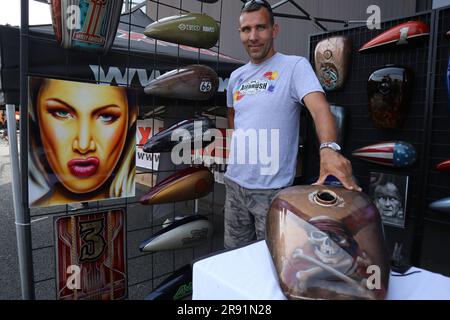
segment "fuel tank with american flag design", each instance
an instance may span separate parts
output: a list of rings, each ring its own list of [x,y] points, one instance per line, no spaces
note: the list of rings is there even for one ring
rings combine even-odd
[[[352,155],[357,158],[382,165],[393,167],[407,167],[411,165],[416,161],[417,153],[413,145],[407,142],[401,141],[390,141],[388,142],[383,142],[363,147],[353,151]]]

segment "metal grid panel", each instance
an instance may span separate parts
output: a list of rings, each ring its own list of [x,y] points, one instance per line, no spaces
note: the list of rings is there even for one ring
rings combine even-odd
[[[440,162],[450,158],[450,127],[449,123],[450,115],[446,85],[446,76],[448,63],[450,55],[450,38],[445,38],[445,33],[450,30],[450,9],[448,8],[438,12],[438,22],[436,36],[436,55],[434,76],[433,101],[433,106],[431,118],[431,122],[429,164],[427,173],[429,187],[427,188],[426,201],[428,203],[441,198],[450,196],[450,176],[447,172],[441,173],[436,170],[436,165]],[[426,218],[441,220],[450,223],[450,217],[444,214],[426,210]]]
[[[450,196],[450,172],[437,172],[436,165],[440,162],[450,158],[450,108],[448,100],[446,84],[446,75],[448,63],[450,56],[450,38],[445,38],[445,33],[450,30],[450,6],[437,10],[437,22],[435,30],[435,57],[433,63],[434,67],[432,93],[432,112],[430,116],[430,144],[426,174],[427,180],[424,203],[424,219],[422,222],[422,228],[420,236],[423,240],[420,249],[420,263],[427,268],[433,268],[437,271],[445,274],[450,275],[450,259],[448,254],[442,254],[442,244],[447,243],[450,239],[450,217],[446,214],[433,211],[428,208],[428,204],[436,200]]]
[[[398,175],[409,175],[408,201],[405,213],[406,220],[404,229],[385,226],[385,237],[391,254],[396,242],[403,244],[402,254],[406,263],[411,263],[411,255],[417,220],[422,216],[421,208],[424,159],[424,151],[427,143],[425,132],[427,117],[426,107],[428,80],[428,60],[430,56],[430,48],[431,40],[424,41],[413,47],[385,50],[362,54],[357,51],[362,45],[382,32],[401,23],[413,20],[420,20],[428,24],[432,28],[432,14],[427,12],[417,15],[388,21],[381,23],[381,30],[371,30],[364,26],[351,28],[334,32],[314,35],[310,37],[310,61],[314,66],[314,49],[320,40],[337,35],[349,36],[353,41],[352,59],[347,79],[344,87],[337,91],[327,92],[327,98],[330,103],[345,107],[348,115],[343,154],[352,161],[354,173],[364,191],[368,192],[370,172],[380,172]],[[392,64],[408,67],[414,73],[414,87],[408,111],[400,129],[375,129],[369,116],[367,90],[367,81],[372,72],[388,64]],[[412,167],[393,169],[359,160],[351,156],[352,151],[363,146],[383,141],[400,140],[411,142],[418,151],[418,160]],[[319,171],[318,145],[317,138],[307,140],[305,172],[313,172],[317,176]],[[308,116],[308,137],[315,137],[311,118]]]
[[[216,184],[212,193],[200,200],[198,213],[208,217],[214,227],[215,236],[210,242],[198,247],[154,253],[141,253],[138,249],[140,243],[162,228],[162,224],[168,218],[172,220],[181,213],[186,214],[195,214],[195,204],[193,200],[165,205],[173,209],[167,214],[154,217],[153,206],[144,206],[139,203],[139,199],[149,188],[136,186],[136,197],[129,198],[90,202],[88,206],[76,211],[67,205],[47,208],[36,208],[30,209],[30,218],[36,222],[31,225],[33,268],[33,282],[35,287],[36,299],[56,299],[56,266],[54,230],[54,222],[58,217],[105,211],[111,209],[125,208],[126,232],[125,241],[126,245],[127,277],[128,286],[127,295],[129,299],[142,299],[175,270],[197,258],[223,248],[223,219],[220,208],[215,204],[215,190],[221,187]],[[146,107],[139,111],[140,115],[163,105],[169,105],[168,109],[173,108],[182,108],[184,115],[172,116],[170,111],[165,119],[165,127],[192,116],[197,112],[212,107],[220,112],[220,106],[225,106],[224,97],[216,96],[213,101],[187,103],[182,101],[149,97],[143,97],[138,104]],[[66,50],[64,58],[66,67],[63,79],[77,81],[87,81],[71,74],[69,66],[77,62],[77,58],[82,52]],[[54,45],[55,40],[30,34],[26,36],[31,49],[34,43]],[[204,12],[204,7],[209,6],[199,1],[191,2],[189,8],[195,3],[194,12]],[[122,54],[128,66],[132,66],[131,60],[133,56],[129,45],[128,51]],[[160,170],[158,180],[180,169]],[[186,12],[183,0],[177,0],[177,4],[174,8],[180,12]],[[153,1],[156,5],[157,11],[156,15],[157,19],[164,18],[158,14],[159,8],[167,5],[162,1]],[[154,69],[158,69],[158,47],[154,46]],[[184,62],[180,57],[180,50],[178,45],[178,54],[174,68],[183,66]],[[107,66],[106,56],[97,55],[97,64]],[[219,7],[219,25],[222,17],[222,0],[214,5]],[[46,76],[37,72],[27,72],[28,76]],[[219,54],[214,69],[219,73]],[[212,49],[220,53],[220,44]],[[200,63],[200,50],[199,48],[197,62]],[[214,111],[208,114],[215,116]],[[145,169],[141,174],[146,174]],[[127,82],[131,84],[129,77]]]

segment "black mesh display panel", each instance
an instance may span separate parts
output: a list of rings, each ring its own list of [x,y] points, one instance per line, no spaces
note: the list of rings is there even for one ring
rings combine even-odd
[[[444,198],[450,197],[450,172],[440,172],[435,168],[438,163],[450,158],[450,103],[447,90],[446,76],[450,57],[450,37],[446,37],[446,33],[450,30],[450,7],[436,11],[435,42],[435,53],[433,58],[432,83],[430,100],[432,107],[430,113],[429,147],[427,167],[425,172],[426,182],[423,203],[424,215],[421,233],[418,234],[418,245],[420,245],[420,263],[425,267],[450,275],[450,256],[442,253],[443,244],[450,242],[450,215],[434,211],[427,208],[430,202]]]
[[[433,212],[427,209],[429,203],[434,200],[450,196],[450,173],[438,173],[435,167],[438,162],[450,158],[450,116],[448,104],[445,77],[449,54],[450,39],[446,39],[444,35],[450,28],[450,9],[446,8],[381,23],[381,30],[369,30],[365,25],[338,31],[312,35],[310,39],[310,62],[314,67],[314,50],[318,42],[331,36],[342,35],[350,37],[353,43],[351,63],[344,87],[336,91],[326,92],[329,103],[345,107],[348,116],[345,139],[343,145],[343,153],[352,163],[354,175],[365,192],[368,193],[370,173],[377,172],[409,176],[406,210],[405,228],[385,226],[386,242],[391,255],[396,244],[401,247],[402,263],[418,265],[422,264],[428,268],[445,272],[438,265],[434,266],[432,261],[439,261],[438,252],[433,253],[433,243],[443,242],[450,239],[449,228],[442,223],[450,223],[450,216]],[[369,114],[367,88],[367,81],[372,72],[389,64],[406,67],[412,71],[414,76],[414,84],[407,112],[402,127],[395,129],[375,129]],[[409,142],[416,148],[418,155],[417,161],[410,168],[393,168],[370,163],[351,156],[352,151],[358,148],[379,142],[397,140]],[[393,48],[387,48],[365,53],[357,52],[365,43],[384,31],[399,24],[412,20],[421,20],[430,26],[430,36],[412,46]],[[319,164],[318,141],[315,134],[312,118],[307,112],[306,124],[307,137],[305,144],[303,159],[305,176],[304,181],[310,180],[319,174]],[[442,230],[437,237],[435,230]],[[448,266],[446,274],[450,274]]]

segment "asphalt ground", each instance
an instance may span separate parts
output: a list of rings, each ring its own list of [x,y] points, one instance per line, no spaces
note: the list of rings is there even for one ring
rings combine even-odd
[[[20,280],[18,262],[14,213],[12,194],[11,177],[11,170],[9,152],[9,147],[2,139],[0,142],[0,299],[21,299]]]
[[[199,213],[208,216],[214,227],[214,235],[212,240],[199,247],[149,254],[143,254],[138,249],[139,244],[158,230],[167,218],[172,219],[176,216],[194,212],[194,201],[160,206],[156,213],[148,207],[140,204],[128,204],[136,201],[149,187],[137,184],[136,197],[125,202],[109,200],[100,205],[125,205],[127,213],[127,244],[126,248],[128,259],[127,267],[128,283],[128,299],[142,299],[175,270],[186,264],[223,249],[223,216],[222,209],[223,185],[216,184],[215,192],[201,199],[199,203]],[[21,299],[20,279],[11,179],[11,166],[9,154],[9,146],[2,141],[0,145],[0,300]],[[56,299],[56,278],[54,235],[54,218],[67,213],[65,205],[51,208],[31,209],[32,248],[33,263],[36,299]],[[92,207],[79,212],[96,212],[99,208],[97,203],[97,207]]]

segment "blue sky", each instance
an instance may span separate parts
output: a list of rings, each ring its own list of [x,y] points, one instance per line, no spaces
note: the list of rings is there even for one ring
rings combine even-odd
[[[12,25],[20,25],[20,0],[0,0],[0,24],[4,24],[8,23]],[[40,24],[51,23],[50,9],[49,5],[39,2],[33,0],[29,0],[29,24]]]

